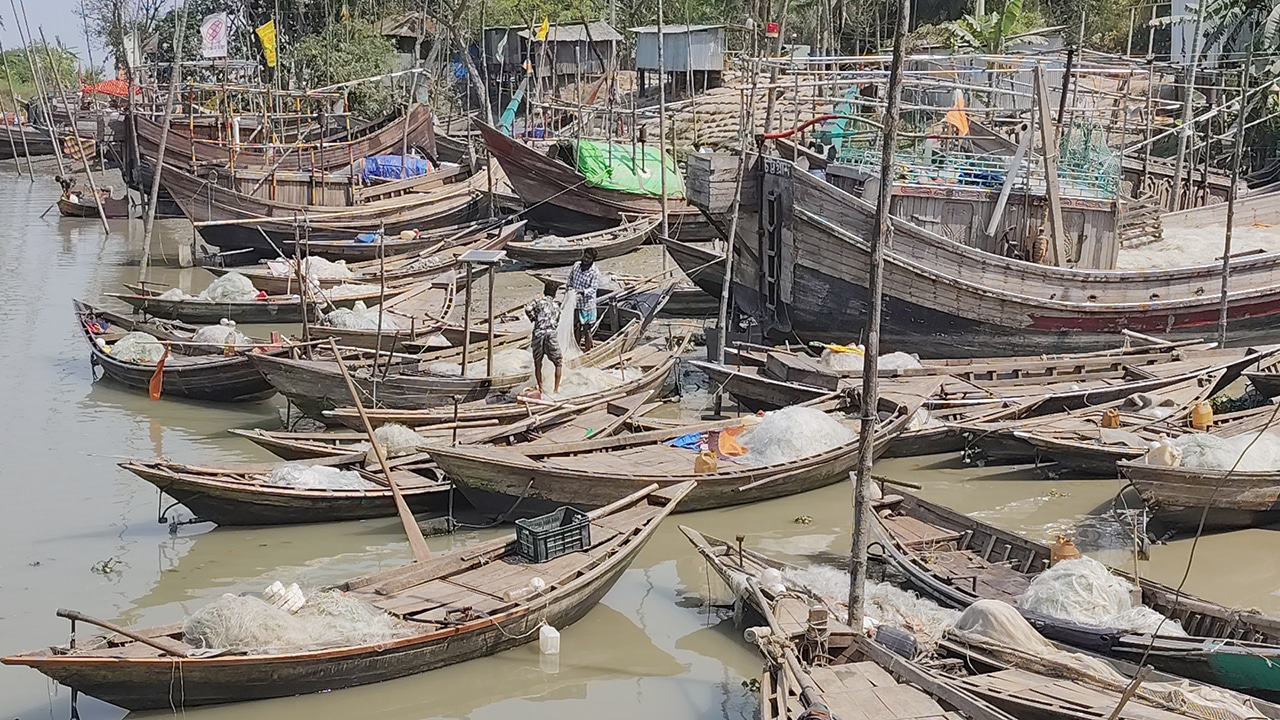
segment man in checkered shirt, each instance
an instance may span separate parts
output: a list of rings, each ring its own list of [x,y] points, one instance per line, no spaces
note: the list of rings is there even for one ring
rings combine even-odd
[[[587,247],[583,252],[581,260],[572,267],[568,276],[566,288],[577,291],[576,312],[574,318],[574,335],[577,343],[583,352],[588,352],[594,347],[592,334],[596,320],[597,310],[596,297],[601,278],[599,270],[594,264],[598,252],[593,248]]]

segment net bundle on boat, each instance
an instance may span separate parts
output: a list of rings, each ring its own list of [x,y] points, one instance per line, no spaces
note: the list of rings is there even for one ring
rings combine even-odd
[[[378,487],[377,485],[365,479],[356,471],[339,469],[327,466],[309,465],[298,463],[290,463],[273,470],[268,479],[268,484],[299,489],[322,490],[364,490]]]
[[[1172,440],[1173,445],[1182,452],[1180,464],[1184,467],[1219,470],[1260,471],[1274,471],[1280,469],[1280,437],[1270,432],[1246,433],[1232,437],[1223,437],[1207,433],[1196,432],[1182,435]]]
[[[216,325],[201,327],[193,334],[192,342],[200,344],[231,346],[242,346],[253,345],[252,340],[237,330],[235,322],[224,318]]]
[[[948,634],[960,642],[987,650],[1012,666],[1053,677],[1066,678],[1121,694],[1131,681],[1104,660],[1058,649],[1035,630],[1014,607],[996,600],[983,599],[976,602],[962,613]],[[1135,698],[1201,720],[1254,720],[1263,717],[1250,699],[1240,694],[1209,686],[1195,685],[1185,680],[1176,682],[1143,682],[1136,691]]]
[[[385,423],[374,430],[374,436],[388,457],[397,457],[415,453],[425,446],[425,440],[421,435],[404,425],[396,423]]]
[[[398,330],[409,329],[410,321],[406,318],[395,313],[381,312],[378,307],[370,308],[362,301],[357,300],[351,308],[339,308],[332,311],[323,316],[321,324],[338,329],[357,330],[377,330],[379,326],[379,315],[381,314],[382,330]]]
[[[230,272],[225,275],[215,279],[208,287],[196,296],[197,300],[212,302],[242,302],[255,300],[259,292],[250,279],[238,272]]]
[[[860,346],[855,346],[857,351],[834,351],[830,348],[824,349],[820,357],[820,362],[835,371],[862,373],[865,357]],[[886,354],[880,355],[877,366],[879,371],[892,370],[917,369],[923,367],[917,356],[901,352],[893,352]]]
[[[1138,633],[1155,633],[1172,636],[1186,636],[1185,632],[1177,620],[1167,618],[1155,611],[1133,600],[1138,588],[1111,572],[1105,565],[1087,556],[1060,561],[1035,577],[1019,599],[1020,606],[1027,610],[1086,625],[1117,628]]]
[[[111,346],[110,354],[115,358],[125,362],[145,364],[156,364],[164,354],[164,345],[152,335],[138,331],[128,332]]]
[[[361,600],[336,591],[321,591],[308,596],[304,605],[293,614],[254,596],[226,595],[195,612],[184,622],[183,633],[185,642],[197,647],[257,654],[265,654],[344,647],[387,642],[412,635],[414,631],[411,626]]]
[[[317,294],[329,300],[339,300],[356,296],[366,296],[379,291],[379,287],[374,285],[355,283],[343,283],[331,287],[316,291]]]
[[[910,631],[923,646],[934,646],[960,615],[958,611],[940,607],[935,603],[914,593],[900,589],[889,583],[869,582],[865,586],[865,615],[876,623],[898,627]],[[788,568],[781,573],[784,586],[805,590],[823,599],[834,608],[840,622],[847,622],[847,605],[850,582],[848,571],[822,565],[813,565],[803,568]]]
[[[810,407],[794,406],[764,414],[762,420],[738,437],[738,442],[748,449],[747,455],[740,457],[741,462],[759,466],[788,462],[819,454],[853,442],[857,439],[856,432],[828,414]]]

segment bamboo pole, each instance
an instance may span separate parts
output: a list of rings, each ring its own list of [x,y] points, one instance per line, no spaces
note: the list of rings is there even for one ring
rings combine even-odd
[[[1237,118],[1227,204],[1222,263],[1222,272],[1219,323],[1219,343],[1225,347],[1228,331],[1228,297],[1230,273],[1231,252],[1240,169],[1242,162],[1250,72],[1254,54],[1254,44],[1250,42],[1240,82],[1240,104],[1237,114]]]
[[[399,517],[406,533],[415,562],[425,562],[430,560],[432,555],[419,526],[394,479],[384,451],[376,436],[360,398],[358,390],[343,360],[335,339],[329,338],[329,344],[344,379],[373,449],[393,495]]]
[[[883,268],[885,251],[892,241],[892,225],[890,214],[893,178],[893,165],[899,122],[907,34],[910,22],[911,0],[899,0],[895,28],[893,53],[884,123],[881,164],[876,210],[877,228],[872,237],[868,288],[869,292],[860,415],[858,469],[854,484],[854,509],[848,609],[848,625],[860,631],[863,625],[865,587],[867,576],[870,511],[870,488],[876,425],[878,421],[878,363],[883,287]]]
[[[47,87],[34,56],[31,46],[35,42],[26,18],[25,3],[21,2],[21,17],[19,17],[19,6],[14,4],[14,0],[10,0],[11,5],[18,28],[20,40],[24,43],[24,52],[28,59],[36,89],[40,96],[40,103],[49,107],[48,114],[48,132],[58,166],[60,175],[67,175],[59,144],[54,129],[52,106],[47,104],[48,94]],[[57,68],[51,68],[55,73]]]
[[[19,134],[22,144],[25,158],[27,162],[29,179],[34,183],[35,177],[26,136],[22,128],[22,124],[19,113],[18,100],[12,84],[11,75],[7,56],[0,42],[0,58],[3,58],[3,67],[10,96],[14,111],[14,116],[18,123]],[[15,164],[19,164],[17,158],[16,147],[13,148]],[[10,143],[13,147],[12,137],[10,134]],[[5,127],[8,128],[8,122]]]
[[[1182,116],[1182,125],[1178,131],[1178,148],[1175,160],[1172,189],[1168,210],[1173,211],[1181,209],[1182,172],[1184,167],[1188,141],[1192,130],[1193,100],[1200,48],[1200,39],[1206,2],[1199,2],[1197,6],[1193,35],[1190,61],[1186,70]]]
[[[176,97],[181,74],[181,56],[186,24],[186,17],[189,5],[184,3],[178,20],[179,24],[175,34],[175,61],[172,66],[170,84],[162,114],[162,124],[156,161],[153,170],[153,176],[144,219],[143,252],[139,276],[141,281],[145,281],[149,266],[152,238],[161,179],[173,105]]]
[[[72,132],[88,182],[98,210],[98,214],[105,233],[110,234],[110,228],[107,221],[103,204],[82,140],[78,131],[78,123],[79,111],[78,106],[75,111],[70,115]],[[53,74],[55,85],[59,95],[66,103],[68,97],[57,74],[55,60],[51,50],[50,50],[42,27],[38,27],[39,33],[51,66],[55,68]]]

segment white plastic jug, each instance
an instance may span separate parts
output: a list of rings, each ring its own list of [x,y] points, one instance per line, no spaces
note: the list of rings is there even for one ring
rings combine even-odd
[[[539,635],[539,646],[541,654],[550,655],[556,655],[560,653],[560,634],[555,628],[549,625],[544,625],[540,628]]]

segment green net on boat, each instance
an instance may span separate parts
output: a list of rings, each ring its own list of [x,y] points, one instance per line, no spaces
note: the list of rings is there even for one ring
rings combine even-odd
[[[662,196],[663,170],[665,164],[667,197],[684,198],[683,179],[673,158],[669,156],[663,157],[658,148],[649,146],[633,146],[584,139],[573,141],[577,170],[587,178],[587,185],[645,195]]]

